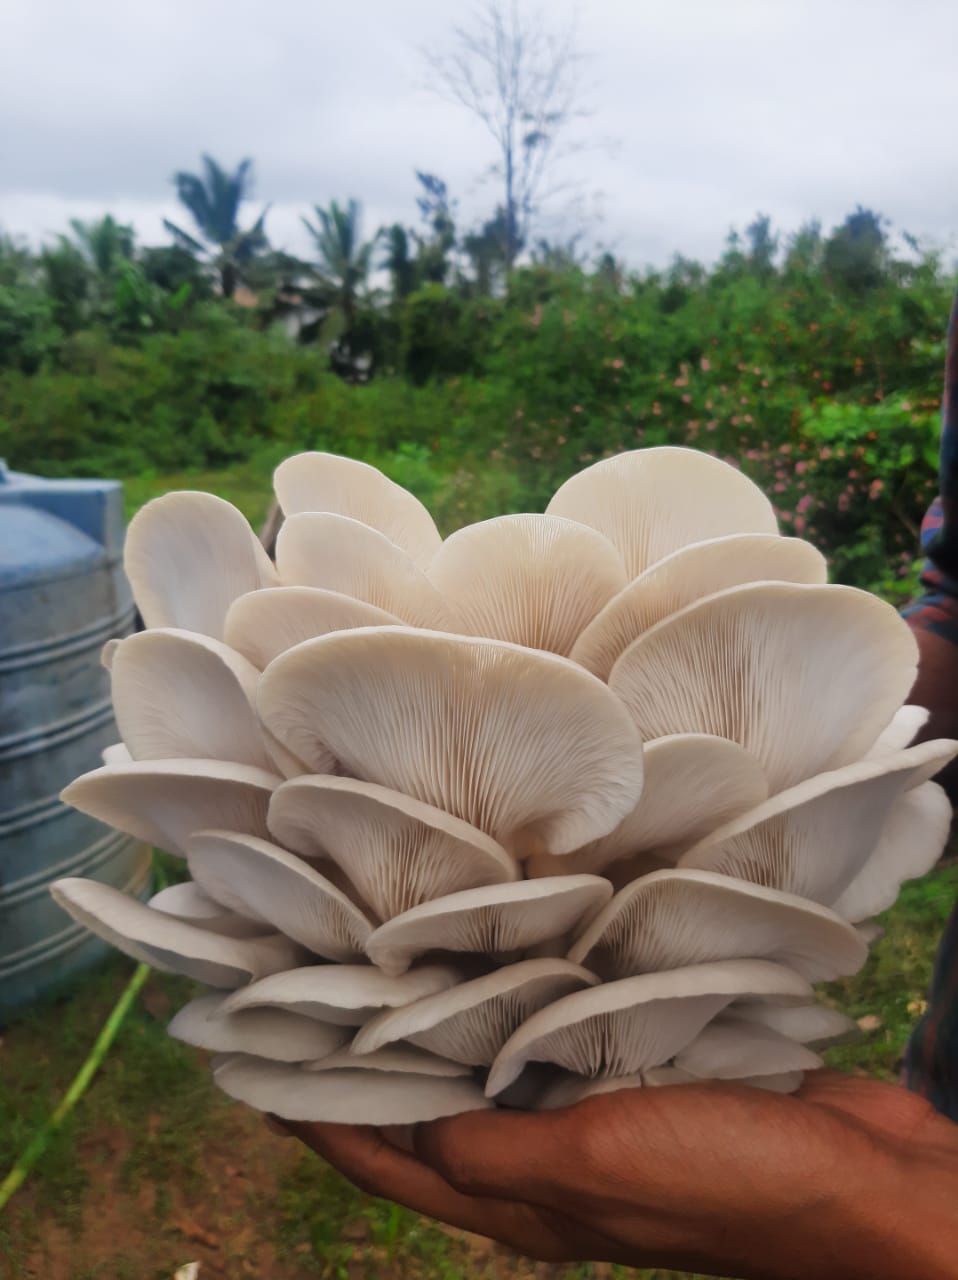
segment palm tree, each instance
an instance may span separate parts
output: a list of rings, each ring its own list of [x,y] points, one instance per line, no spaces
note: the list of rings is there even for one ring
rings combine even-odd
[[[417,288],[419,279],[418,261],[410,254],[409,234],[401,224],[392,224],[384,233],[385,249],[381,265],[390,275],[392,295],[394,301],[401,301]]]
[[[264,226],[268,205],[251,228],[243,231],[238,224],[239,208],[250,193],[252,182],[252,161],[245,158],[231,175],[208,155],[203,155],[203,176],[182,171],[174,175],[178,198],[192,216],[200,235],[199,240],[166,218],[163,222],[179,245],[194,254],[209,260],[217,275],[223,297],[232,297],[249,264],[268,247]]]
[[[361,236],[361,204],[352,198],[344,208],[335,201],[331,202],[328,210],[315,205],[316,224],[303,217],[303,223],[315,242],[319,258],[319,273],[334,289],[334,303],[341,315],[343,329],[346,336],[354,326],[359,295],[367,282],[372,263],[372,257],[380,232],[372,240],[363,242]]]
[[[70,222],[74,243],[95,273],[104,280],[114,276],[122,264],[133,260],[135,249],[135,232],[131,225],[118,223],[110,214],[100,219],[86,222],[74,218]]]

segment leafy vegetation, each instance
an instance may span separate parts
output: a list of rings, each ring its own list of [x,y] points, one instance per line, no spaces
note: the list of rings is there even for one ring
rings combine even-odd
[[[13,467],[56,475],[116,474],[141,488],[151,475],[241,467],[265,479],[278,457],[300,448],[323,447],[379,461],[438,508],[446,528],[487,513],[493,490],[501,510],[540,509],[556,485],[587,462],[623,448],[667,443],[700,447],[739,465],[772,495],[784,528],[817,541],[831,556],[836,577],[900,598],[913,588],[918,525],[935,485],[943,335],[953,281],[934,252],[896,255],[881,217],[859,208],[828,235],[811,223],[783,244],[760,216],[711,269],[679,257],[667,270],[630,273],[606,254],[591,269],[554,245],[509,274],[489,271],[472,232],[455,227],[455,203],[436,175],[418,174],[423,230],[395,226],[364,240],[358,202],[318,206],[309,220],[318,261],[306,265],[267,249],[262,214],[249,233],[238,231],[248,166],[230,175],[208,160],[205,177],[177,174],[182,197],[213,253],[177,229],[175,246],[137,250],[132,230],[109,218],[81,225],[36,256],[11,240],[0,240],[0,452]]]

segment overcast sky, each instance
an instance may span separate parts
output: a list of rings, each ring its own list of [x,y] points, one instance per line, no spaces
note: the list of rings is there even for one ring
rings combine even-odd
[[[496,191],[476,181],[495,155],[477,123],[429,93],[421,47],[447,47],[452,25],[469,17],[472,5],[455,0],[31,0],[0,0],[0,228],[38,241],[64,228],[69,218],[112,213],[135,224],[144,242],[165,243],[162,216],[179,217],[169,181],[174,170],[195,168],[204,149],[228,167],[249,155],[256,164],[256,200],[273,203],[266,226],[273,243],[294,252],[308,249],[299,219],[313,204],[356,196],[364,203],[367,231],[385,222],[416,220],[414,168],[428,169],[447,179],[467,224],[492,209]],[[958,225],[958,2],[945,0],[580,0],[580,45],[591,56],[586,70],[587,137],[617,143],[578,153],[571,170],[587,191],[601,194],[599,238],[636,265],[665,262],[675,251],[708,259],[718,253],[730,225],[744,226],[759,209],[788,231],[815,215],[829,227],[859,202],[884,212],[896,226],[955,248]],[[549,0],[542,10],[561,15],[563,0]]]

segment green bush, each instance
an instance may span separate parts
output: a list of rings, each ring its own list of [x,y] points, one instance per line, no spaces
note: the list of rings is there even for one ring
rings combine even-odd
[[[49,305],[18,276],[0,290],[0,452],[14,467],[56,475],[154,476],[244,469],[265,474],[286,452],[319,447],[375,461],[435,508],[444,529],[503,510],[541,510],[558,483],[591,461],[623,449],[667,443],[701,448],[740,466],[771,495],[786,530],[812,537],[832,557],[835,577],[897,597],[912,588],[920,515],[934,491],[944,330],[951,287],[933,260],[895,269],[858,298],[835,290],[823,272],[794,262],[781,274],[749,270],[747,258],[732,254],[712,273],[687,262],[622,283],[609,274],[529,268],[515,273],[505,297],[490,301],[432,284],[392,307],[381,323],[400,333],[400,372],[354,387],[332,375],[324,349],[296,344],[237,307],[212,300],[155,309],[154,283],[132,276],[113,318],[125,317],[121,346],[104,326],[61,334]]]

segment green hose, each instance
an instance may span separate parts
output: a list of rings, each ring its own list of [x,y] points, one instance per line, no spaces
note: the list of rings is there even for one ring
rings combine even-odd
[[[113,1008],[99,1034],[93,1048],[58,1105],[43,1124],[0,1185],[0,1213],[4,1209],[11,1198],[21,1186],[46,1149],[52,1136],[60,1127],[82,1096],[105,1058],[140,990],[151,972],[151,968],[144,963],[140,963]],[[153,876],[155,888],[165,887],[165,878],[159,868],[155,867]]]
[[[49,1141],[82,1096],[103,1061],[135,999],[151,971],[150,966],[140,963],[110,1014],[91,1051],[60,1102],[33,1138],[0,1186],[0,1213],[23,1183],[48,1146]]]

